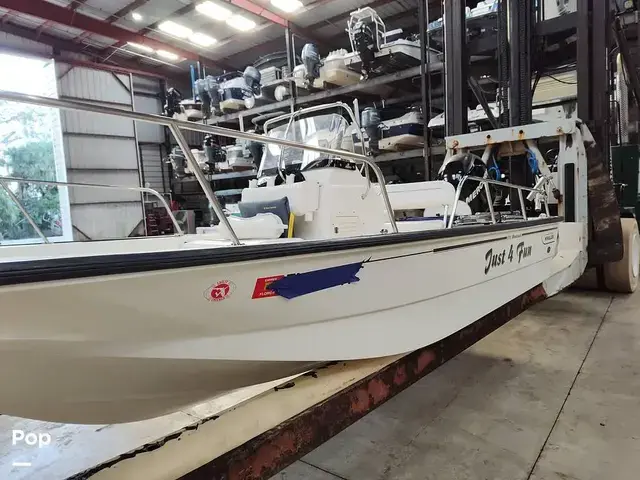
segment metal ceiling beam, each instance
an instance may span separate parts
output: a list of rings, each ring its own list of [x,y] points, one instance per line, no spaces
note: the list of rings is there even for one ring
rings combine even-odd
[[[43,33],[39,34],[33,30],[6,22],[0,22],[0,30],[11,35],[46,44],[50,46],[55,50],[64,51],[83,54],[98,59],[102,53],[92,48],[87,48],[71,41],[65,40]],[[88,67],[112,71],[119,68],[125,73],[135,73],[147,76],[169,78],[173,76],[161,68],[156,68],[149,66],[150,70],[145,70],[144,66],[126,59],[118,58],[115,66],[110,64],[85,61],[79,61],[60,58],[57,52],[53,57],[63,62],[81,64]]]
[[[116,12],[105,20],[108,23],[113,23],[126,16],[130,13],[143,6],[151,0],[136,0]]]
[[[158,30],[160,24],[167,19],[174,19],[179,22],[179,18],[194,11],[198,1],[184,6],[176,10],[163,19],[155,22],[143,28],[136,33],[140,35],[144,35]],[[218,68],[218,69],[228,71],[235,71],[237,68],[229,64],[226,58],[215,60],[203,57],[195,58],[195,59],[206,65],[208,64]],[[121,41],[110,47],[117,49],[123,47],[127,42]],[[140,3],[142,0],[138,0]],[[217,44],[218,47],[221,44]]]
[[[140,33],[131,31],[53,4],[44,0],[0,0],[0,7],[64,25],[70,26],[122,42],[133,42],[145,45],[154,49],[168,50],[190,60],[209,62],[212,66],[217,66],[213,60],[204,58],[197,53],[146,37]]]
[[[322,44],[323,40],[313,34],[310,29],[301,27],[278,15],[261,5],[257,5],[249,0],[228,0],[229,3],[241,9],[254,15],[259,16],[274,24],[281,25],[284,29],[289,28],[294,33],[299,36],[301,36],[318,43]]]
[[[70,10],[75,11],[86,3],[87,3],[88,0],[74,0],[68,7]]]

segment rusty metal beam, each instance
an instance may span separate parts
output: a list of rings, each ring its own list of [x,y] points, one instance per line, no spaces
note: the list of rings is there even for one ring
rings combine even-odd
[[[621,260],[624,254],[623,236],[621,222],[620,209],[607,163],[601,146],[593,141],[585,141],[587,160],[588,192],[588,200],[591,228],[591,236],[588,247],[588,256],[591,267]]]
[[[150,2],[152,0],[136,0],[116,12],[105,20],[108,23],[113,23],[126,16],[130,13]]]
[[[213,60],[204,57],[193,51],[183,49],[145,36],[139,32],[134,32],[76,12],[43,0],[0,0],[0,7],[80,29],[119,41],[118,46],[122,46],[128,42],[133,42],[145,45],[156,50],[166,50],[193,61],[200,61],[206,65],[223,68]]]
[[[78,13],[43,0],[0,0],[0,7],[33,16],[60,24],[70,26],[106,37],[125,42],[134,42],[146,45],[152,48],[168,50],[189,59],[198,60],[198,54],[191,51],[181,49],[172,45],[149,38],[137,33],[114,25],[108,24],[101,20]]]
[[[316,448],[420,379],[497,329],[536,303],[548,297],[541,284],[532,289],[458,332],[435,344],[412,353],[404,357],[313,407],[184,476],[180,480],[208,480],[213,479],[238,480],[258,480],[270,478],[286,467]]]

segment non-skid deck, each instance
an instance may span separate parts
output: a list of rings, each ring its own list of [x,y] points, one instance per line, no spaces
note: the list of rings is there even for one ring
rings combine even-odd
[[[337,479],[455,479],[635,479],[640,463],[640,421],[637,417],[640,363],[640,293],[627,297],[569,291],[530,309],[286,469],[284,479],[328,480]],[[84,471],[83,478],[108,479],[175,479],[214,459],[218,455],[302,411],[323,394],[326,398],[394,361],[394,357],[383,360],[334,365],[329,376],[324,372],[301,378],[275,392],[273,385],[251,388],[166,417],[133,424],[93,427],[48,424],[0,416],[0,479],[65,479]],[[50,446],[12,445],[12,430],[51,435]],[[28,463],[32,466],[13,466],[14,462]],[[234,408],[252,395],[260,395]],[[194,474],[186,478],[206,478]]]

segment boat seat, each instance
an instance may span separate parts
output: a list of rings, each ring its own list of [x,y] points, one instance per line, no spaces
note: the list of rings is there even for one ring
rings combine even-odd
[[[320,187],[318,182],[308,181],[281,185],[274,187],[263,187],[247,188],[243,189],[241,201],[247,203],[276,201],[281,199],[286,196],[288,200],[290,211],[297,217],[309,215],[314,213],[319,209],[320,195]]]
[[[234,216],[227,217],[232,228],[240,240],[277,239],[281,237],[288,227],[283,222],[279,216],[273,213],[258,213],[257,215],[246,218]],[[231,238],[224,226],[217,225],[212,227],[197,227],[197,234],[205,234],[214,239],[219,238],[219,239],[230,240]]]

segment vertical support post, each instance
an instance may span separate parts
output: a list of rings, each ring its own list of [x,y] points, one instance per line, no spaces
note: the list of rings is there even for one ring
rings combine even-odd
[[[432,180],[432,164],[428,124],[430,119],[430,76],[429,35],[427,31],[427,27],[429,22],[429,9],[427,4],[427,0],[418,0],[418,7],[420,38],[421,52],[421,70],[420,68],[421,82],[422,111],[423,123],[424,160],[425,170],[425,180],[429,181]]]
[[[607,166],[609,159],[609,116],[609,96],[610,92],[609,71],[610,21],[611,15],[609,3],[598,0],[578,0],[577,66],[578,84],[578,117],[586,123],[596,142],[602,149]]]
[[[509,112],[510,126],[517,126],[532,123],[531,63],[532,47],[532,40],[534,33],[534,13],[532,0],[509,0],[509,44],[510,48],[509,55],[510,65]]]
[[[290,25],[288,24],[285,30],[285,37],[287,57],[287,64],[289,71],[289,75],[291,79],[290,86],[291,112],[295,111],[297,94],[296,85],[293,79],[293,71],[296,65],[295,58],[296,58],[295,45],[292,31]]]
[[[445,90],[446,100],[445,110],[446,132],[447,136],[467,133],[468,127],[467,76],[468,60],[466,40],[466,2],[462,0],[444,0],[444,17],[445,59]]]
[[[145,187],[144,173],[144,169],[141,148],[138,137],[137,122],[133,119],[133,130],[139,177],[139,187]],[[136,112],[135,103],[135,94],[134,89],[133,74],[129,74],[130,88],[129,90],[130,94],[132,111]],[[141,193],[142,218],[144,227],[144,233],[146,237],[148,235],[146,219],[145,194]]]
[[[508,19],[508,0],[499,0],[498,15],[498,47],[497,51],[498,67],[498,82],[497,99],[499,114],[499,123],[500,127],[509,127],[509,107],[508,103],[509,89],[509,54],[508,31],[509,26]]]

